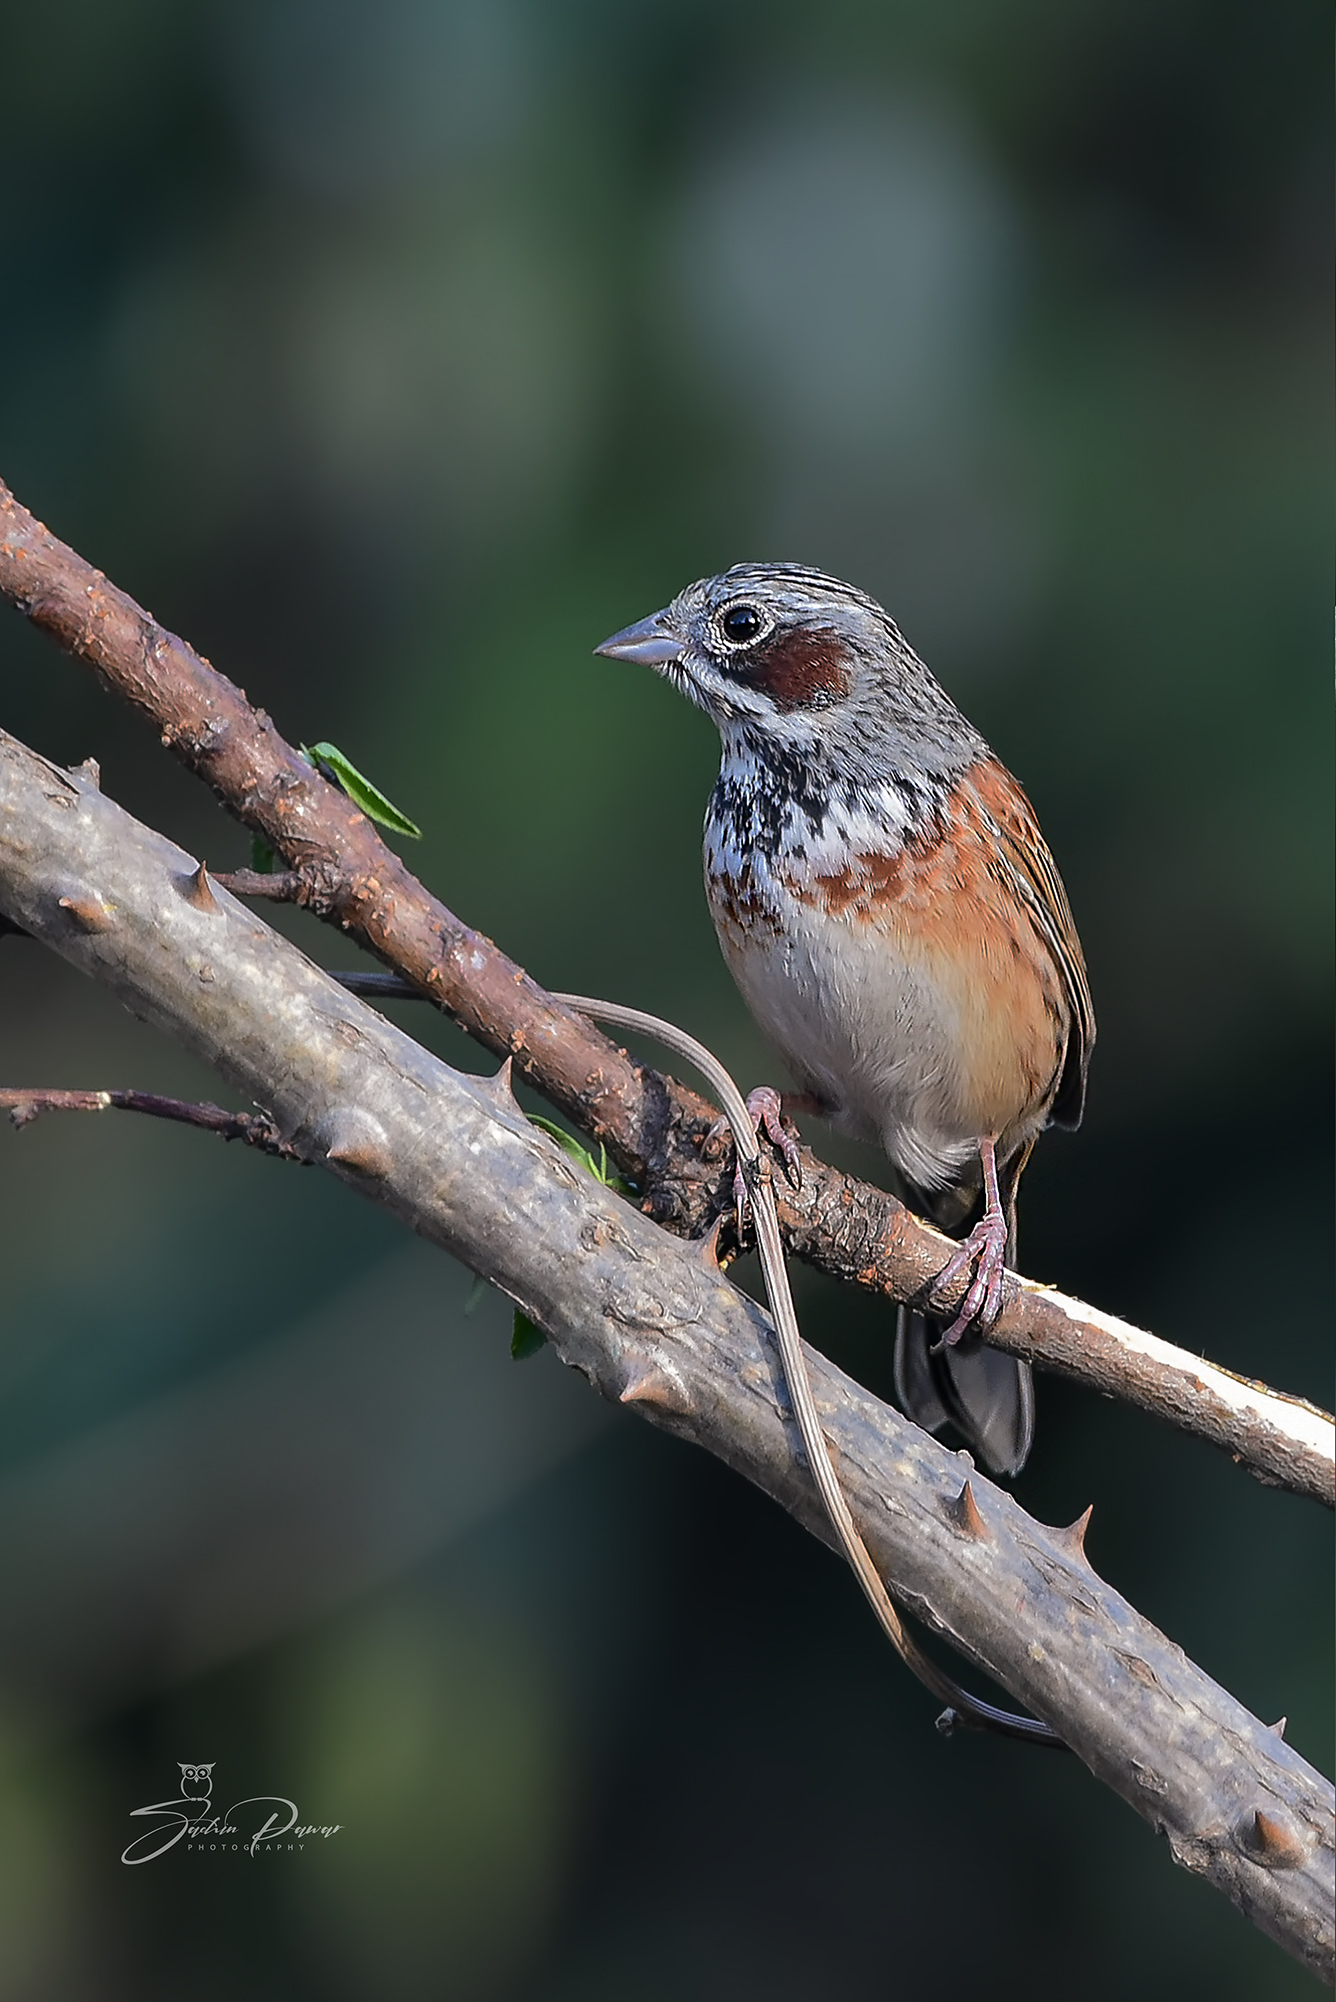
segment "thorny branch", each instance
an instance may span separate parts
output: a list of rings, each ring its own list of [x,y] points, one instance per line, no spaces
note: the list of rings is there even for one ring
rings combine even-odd
[[[101,796],[87,774],[63,772],[0,733],[0,909],[222,1072],[245,1097],[264,1106],[301,1157],[322,1164],[505,1290],[605,1395],[713,1453],[776,1498],[818,1537],[831,1534],[792,1429],[766,1316],[719,1273],[709,1246],[682,1244],[581,1171],[519,1113],[507,1072],[487,1082],[454,1072],[334,982],[221,888],[211,889],[192,860]],[[817,1410],[861,1539],[898,1599],[1056,1729],[1074,1752],[1169,1840],[1176,1859],[1223,1890],[1261,1929],[1325,1979],[1333,1969],[1332,1885],[1336,1846],[1331,1788],[1274,1731],[1250,1716],[1095,1574],[1084,1552],[1085,1522],[1050,1530],[954,1455],[810,1351],[806,1359]]]
[[[560,1005],[482,935],[468,928],[416,880],[351,802],[309,765],[238,688],[31,517],[0,482],[0,593],[97,673],[152,722],[177,757],[206,780],[233,814],[270,844],[289,867],[279,878],[231,879],[239,889],[284,895],[335,922],[499,1056],[512,1055],[519,1073],[607,1151],[645,1193],[647,1213],[682,1236],[703,1236],[722,1202],[719,1166],[701,1151],[715,1115],[699,1096],[632,1059],[575,1012]],[[1336,1505],[1332,1419],[1304,1401],[1275,1394],[1054,1291],[1009,1273],[1002,1312],[988,1338],[994,1346],[1138,1406],[1224,1449],[1261,1479]],[[786,1249],[835,1276],[901,1301],[924,1302],[952,1247],[891,1196],[825,1165],[804,1147],[802,1188],[776,1190]],[[965,1280],[938,1299],[943,1309],[958,1305]]]

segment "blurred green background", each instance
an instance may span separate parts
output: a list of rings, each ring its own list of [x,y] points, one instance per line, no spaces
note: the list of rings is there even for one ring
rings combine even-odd
[[[1021,1206],[1024,1268],[1232,1366],[1330,1403],[1331,574],[1328,22],[1302,0],[808,0],[546,0],[49,0],[6,21],[0,468],[23,502],[246,687],[292,740],[334,739],[427,831],[409,859],[443,898],[549,984],[605,994],[678,1018],[750,1083],[776,1074],[718,960],[699,885],[698,830],[717,755],[712,728],[650,675],[590,658],[593,644],[703,572],[766,555],[818,563],[876,593],[1032,793],[1073,895],[1101,1022],[1085,1130],[1040,1146]],[[336,1185],[152,1123],[112,1118],[0,1131],[5,1280],[0,1358],[0,1995],[63,2002],[156,1998],[730,1998],[1299,1996],[1312,1986],[1074,1763],[932,1732],[932,1703],[893,1661],[836,1561],[720,1468],[599,1405],[548,1356],[512,1365],[503,1303],[467,1308],[469,1277]],[[1022,1501],[1055,1522],[1095,1502],[1092,1561],[1213,1674],[1331,1770],[1331,1519],[1133,1414],[1046,1379]],[[245,837],[89,675],[4,614],[2,723],[55,759],[100,758],[106,790],[220,869],[246,860]],[[214,1082],[36,947],[0,944],[3,1081],[215,1093]],[[184,1855],[124,1868],[132,1808],[171,1797],[180,1761],[215,1761],[214,1800],[281,1794],[339,1834],[291,1856]],[[800,1272],[809,1337],[888,1392],[889,1317]],[[453,1063],[483,1063],[446,1022],[398,1014]],[[340,940],[295,916],[280,920],[325,964],[350,963]]]

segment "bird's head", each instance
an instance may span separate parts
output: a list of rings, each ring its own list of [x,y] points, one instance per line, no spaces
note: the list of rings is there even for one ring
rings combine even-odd
[[[789,563],[742,564],[686,587],[666,608],[613,635],[595,650],[601,655],[651,666],[712,717],[726,737],[733,729],[799,754],[840,745],[850,753],[937,736],[944,720],[956,745],[963,721],[881,606],[864,593],[817,570]]]

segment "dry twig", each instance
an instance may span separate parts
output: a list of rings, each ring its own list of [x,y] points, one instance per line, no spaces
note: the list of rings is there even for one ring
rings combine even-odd
[[[130,1111],[210,1131],[227,1140],[237,1139],[275,1157],[301,1162],[302,1157],[283,1139],[268,1113],[238,1113],[210,1103],[193,1103],[133,1090],[81,1090],[0,1087],[0,1108],[9,1108],[11,1125],[20,1129],[47,1112],[99,1112],[111,1109]]]

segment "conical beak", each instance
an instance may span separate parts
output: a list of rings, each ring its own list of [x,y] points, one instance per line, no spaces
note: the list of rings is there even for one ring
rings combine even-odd
[[[667,611],[661,611],[618,632],[593,650],[597,654],[642,665],[659,666],[676,660],[681,656],[683,641],[670,625]]]

